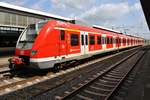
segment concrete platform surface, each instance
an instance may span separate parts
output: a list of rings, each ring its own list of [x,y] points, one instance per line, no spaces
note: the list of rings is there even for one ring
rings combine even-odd
[[[125,96],[125,100],[150,100],[150,50],[149,50],[142,60],[141,60],[137,66],[138,67],[140,67],[135,78],[133,83],[132,84],[129,89],[126,98]]]
[[[15,47],[0,47],[0,66],[3,65],[8,64],[8,59],[14,55],[15,51]]]
[[[3,65],[5,65],[9,63],[8,60],[11,56],[8,56],[4,57],[0,57],[0,66]]]

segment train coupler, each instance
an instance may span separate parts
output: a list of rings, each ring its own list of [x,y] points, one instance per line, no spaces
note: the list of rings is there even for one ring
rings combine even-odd
[[[22,58],[17,57],[13,57],[8,59],[9,63],[9,64],[11,67],[17,65],[25,64]]]

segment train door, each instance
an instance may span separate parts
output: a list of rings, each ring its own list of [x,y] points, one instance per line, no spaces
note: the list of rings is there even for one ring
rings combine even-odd
[[[105,50],[106,48],[106,44],[107,46],[106,41],[106,34],[102,34],[102,49]]]
[[[83,55],[88,53],[88,33],[86,32],[81,31],[81,54]]]
[[[60,34],[59,47],[59,56],[63,56],[67,55],[67,40],[66,36],[68,35],[66,35],[64,30],[60,30]]]
[[[116,37],[116,46],[118,50],[119,48],[119,37]]]
[[[117,46],[116,41],[116,37],[115,36],[111,37],[113,38],[113,47],[115,50]]]
[[[119,46],[121,49],[122,45],[122,37],[120,37],[119,40]]]

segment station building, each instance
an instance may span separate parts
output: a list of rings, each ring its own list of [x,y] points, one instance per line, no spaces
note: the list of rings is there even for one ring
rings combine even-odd
[[[59,16],[36,10],[26,8],[9,4],[8,3],[0,2],[0,46],[15,46],[17,40],[20,34],[27,25],[35,23],[39,21],[54,19],[59,20],[70,22],[72,21],[72,19]]]

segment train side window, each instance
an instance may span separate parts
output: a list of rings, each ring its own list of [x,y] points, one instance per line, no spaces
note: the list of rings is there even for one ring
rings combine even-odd
[[[109,37],[107,37],[107,44],[109,44]]]
[[[113,41],[111,36],[111,44],[113,44]]]
[[[119,38],[119,43],[121,43],[121,38]]]
[[[112,44],[112,37],[109,38],[109,43]]]
[[[117,42],[119,45],[119,38],[117,38]]]
[[[61,39],[61,40],[65,40],[65,31],[63,30],[60,31]]]
[[[90,36],[90,44],[93,45],[95,44],[95,37],[94,36]]]
[[[81,40],[83,46],[84,44],[84,35],[81,35]]]
[[[72,34],[70,35],[71,41],[71,46],[78,46],[79,44],[79,38],[78,34]]]
[[[111,44],[112,43],[111,38],[110,36],[109,40],[109,44]]]
[[[101,36],[97,36],[97,44],[101,44]]]
[[[126,43],[126,39],[124,37],[124,43]]]
[[[88,35],[85,35],[85,44],[88,45]]]
[[[114,37],[113,39],[113,43],[116,43],[116,39]]]

